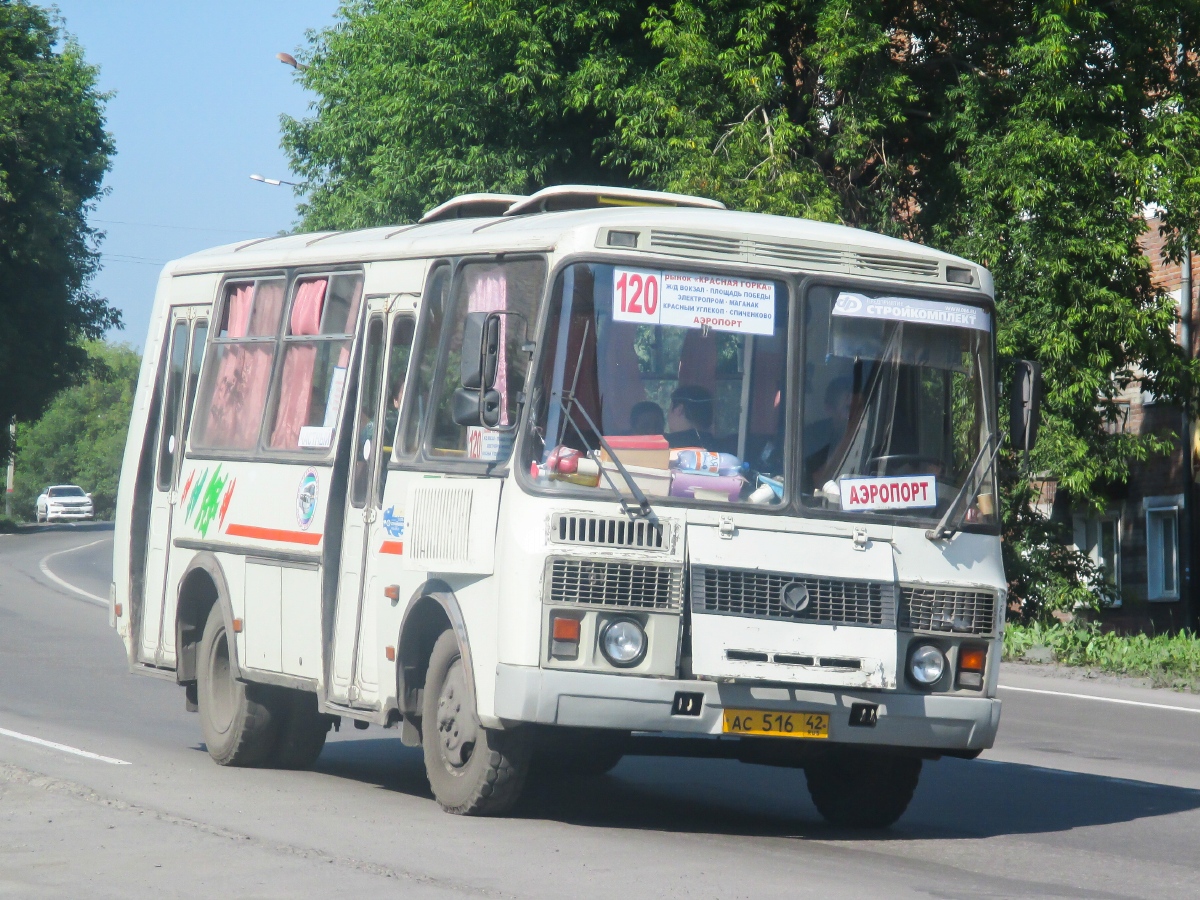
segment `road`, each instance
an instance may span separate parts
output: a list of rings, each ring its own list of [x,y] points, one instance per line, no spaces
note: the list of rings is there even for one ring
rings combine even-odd
[[[536,794],[509,820],[465,819],[442,814],[430,795],[419,752],[402,746],[393,731],[344,729],[331,737],[314,772],[225,769],[212,764],[203,747],[198,717],[184,710],[182,691],[172,683],[127,674],[122,647],[97,599],[108,595],[112,533],[103,526],[75,525],[0,538],[0,897],[493,897],[570,898],[963,897],[1193,897],[1200,894],[1200,697],[1044,677],[1017,670],[1002,673],[1004,712],[998,746],[978,760],[928,762],[910,811],[888,832],[853,833],[824,826],[808,799],[802,772],[717,760],[627,758],[606,778]]]

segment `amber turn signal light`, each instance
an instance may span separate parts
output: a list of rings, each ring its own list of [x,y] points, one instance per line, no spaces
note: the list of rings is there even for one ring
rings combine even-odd
[[[234,618],[232,621],[232,629],[234,633],[241,633],[243,629],[243,620],[240,618]]]
[[[393,602],[398,602],[400,598],[400,593],[399,586],[395,584],[384,587],[384,593],[385,597]]]
[[[566,618],[556,617],[553,621],[553,639],[556,641],[565,641],[578,643],[581,631],[581,625],[579,620],[571,618]]]
[[[984,671],[986,656],[986,649],[982,647],[970,646],[965,646],[960,649],[958,657],[960,671],[971,672],[980,672]]]
[[[551,637],[550,654],[554,659],[575,660],[579,655],[579,645],[581,633],[581,619],[563,616],[551,616]]]
[[[395,661],[396,651],[394,646],[385,646],[385,656],[388,661]]]

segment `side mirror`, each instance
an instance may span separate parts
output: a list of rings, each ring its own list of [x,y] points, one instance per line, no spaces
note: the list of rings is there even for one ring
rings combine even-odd
[[[1028,453],[1035,445],[1040,422],[1040,407],[1042,391],[1042,371],[1039,363],[1027,360],[1018,360],[1016,364],[1010,404],[1010,438],[1013,448]]]
[[[494,386],[497,376],[501,344],[501,314],[494,312],[474,312],[466,315],[463,327],[460,378],[461,386],[466,389],[488,391]]]
[[[500,393],[494,389],[482,390],[463,387],[456,390],[453,395],[451,409],[452,417],[456,424],[466,427],[481,425],[490,429],[500,429],[502,402]]]

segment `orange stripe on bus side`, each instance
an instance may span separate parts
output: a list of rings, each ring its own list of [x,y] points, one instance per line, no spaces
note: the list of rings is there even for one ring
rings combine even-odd
[[[382,553],[401,555],[403,554],[403,541],[384,541],[381,545],[379,552]]]
[[[322,538],[322,534],[269,528],[231,523],[226,530],[227,535],[307,545],[318,545]]]

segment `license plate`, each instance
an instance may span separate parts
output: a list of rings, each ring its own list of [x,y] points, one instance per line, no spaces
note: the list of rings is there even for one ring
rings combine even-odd
[[[803,712],[787,712],[726,708],[723,712],[723,732],[729,734],[807,738],[828,738],[829,718],[827,714]]]

